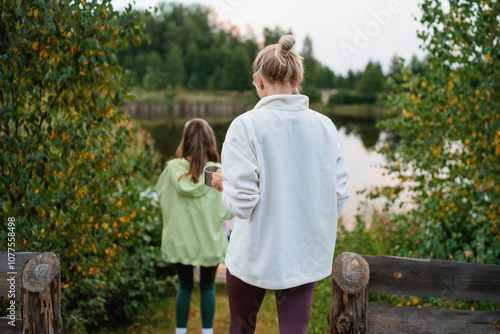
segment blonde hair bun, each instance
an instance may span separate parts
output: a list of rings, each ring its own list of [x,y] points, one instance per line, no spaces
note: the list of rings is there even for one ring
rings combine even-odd
[[[277,53],[283,57],[285,57],[285,58],[289,55],[290,51],[294,45],[295,44],[295,40],[293,36],[291,35],[283,35],[280,39],[277,46]]]

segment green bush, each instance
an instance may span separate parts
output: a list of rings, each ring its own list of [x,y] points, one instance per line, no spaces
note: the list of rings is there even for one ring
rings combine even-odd
[[[329,104],[332,105],[346,105],[353,104],[354,98],[354,97],[349,89],[338,89],[336,93],[329,96]]]
[[[142,39],[143,15],[131,15],[131,6],[124,14],[114,11],[109,1],[95,2],[36,0],[24,2],[1,2],[0,7],[0,94],[1,140],[0,163],[2,174],[0,181],[1,210],[3,217],[16,217],[17,251],[52,252],[61,255],[61,266],[63,322],[67,331],[72,333],[90,331],[103,321],[111,321],[114,315],[130,315],[140,307],[140,303],[163,289],[162,278],[168,273],[168,267],[158,256],[159,235],[161,230],[160,211],[151,199],[140,195],[149,187],[152,155],[144,146],[145,137],[138,137],[137,127],[116,110],[128,98],[131,85],[130,75],[116,64],[116,52],[130,43],[140,43]],[[0,243],[3,250],[7,239],[2,231]],[[6,218],[0,223],[3,231],[7,231]]]
[[[351,90],[347,89],[338,89],[338,91],[334,94],[329,97],[329,105],[343,105],[366,104],[374,104],[377,102],[377,98],[376,94],[368,94],[362,95],[358,93],[353,94]]]
[[[419,33],[423,46],[429,55],[420,72],[412,74],[407,69],[396,75],[397,83],[393,83],[393,91],[388,98],[391,118],[381,123],[382,127],[400,137],[398,145],[384,145],[380,151],[389,159],[388,172],[400,182],[394,187],[387,187],[375,192],[372,196],[385,196],[393,203],[406,188],[414,204],[409,211],[412,226],[403,237],[412,241],[408,254],[414,257],[430,258],[491,264],[500,264],[500,185],[500,93],[500,54],[497,49],[499,38],[497,34],[500,6],[494,2],[450,1],[450,9],[447,13],[442,9],[441,2],[436,0],[426,0],[422,4],[424,31]]]

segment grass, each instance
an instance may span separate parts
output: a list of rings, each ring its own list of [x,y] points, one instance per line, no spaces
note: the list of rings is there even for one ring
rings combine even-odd
[[[171,295],[157,299],[146,308],[143,313],[137,316],[133,324],[129,326],[121,328],[103,328],[99,334],[150,334],[173,333],[175,329],[175,296],[173,292]],[[310,333],[329,333],[328,326],[326,318],[329,312],[331,291],[331,278],[327,278],[317,283],[313,298],[313,303],[311,312]],[[276,304],[273,291],[267,291],[262,305],[257,317],[257,323],[256,334],[279,334]],[[224,284],[216,284],[216,308],[214,322],[214,333],[217,334],[227,333],[229,328],[229,308],[226,288]],[[199,290],[195,288],[192,295],[190,314],[188,322],[188,333],[201,333],[201,316],[199,308],[200,300]]]
[[[127,327],[119,328],[102,329],[101,334],[146,334],[173,333],[175,329],[175,293],[173,292],[168,296],[157,299],[146,308],[143,313],[137,316],[133,324]],[[265,298],[258,316],[256,334],[279,334],[278,327],[276,308],[274,301],[274,295],[271,291],[267,291]],[[229,329],[229,308],[226,288],[225,284],[216,284],[216,308],[214,320],[214,333],[227,333]],[[192,293],[190,312],[188,323],[188,333],[200,333],[202,329],[200,307],[200,297],[199,290],[196,286]]]

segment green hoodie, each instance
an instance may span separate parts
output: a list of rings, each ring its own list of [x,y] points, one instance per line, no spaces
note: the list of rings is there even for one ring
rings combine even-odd
[[[205,178],[203,172],[200,176],[199,182],[194,184],[189,176],[178,178],[189,171],[189,162],[178,159],[173,159],[168,162],[157,183],[156,190],[163,217],[163,226],[161,250],[164,257],[168,262],[197,266],[215,266],[224,261],[228,241],[221,222],[222,219],[230,219],[233,215],[223,206],[221,194],[215,189],[204,184]],[[209,162],[205,165],[221,165],[217,163]]]

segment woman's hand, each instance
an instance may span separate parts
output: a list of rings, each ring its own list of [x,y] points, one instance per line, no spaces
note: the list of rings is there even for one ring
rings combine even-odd
[[[217,172],[212,175],[212,186],[217,190],[221,192],[223,191],[223,185],[224,177],[223,179],[222,169],[218,169]]]

